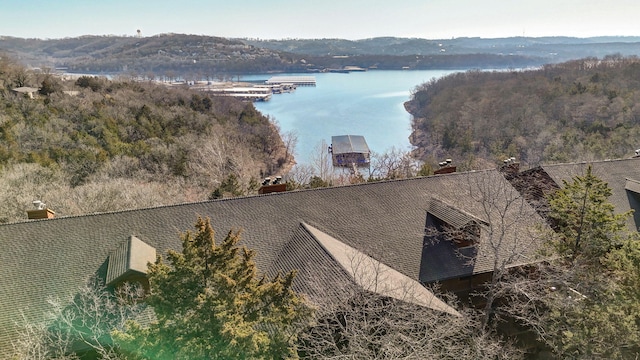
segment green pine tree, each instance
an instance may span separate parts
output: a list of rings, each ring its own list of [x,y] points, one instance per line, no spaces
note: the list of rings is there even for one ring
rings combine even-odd
[[[635,358],[640,355],[640,315],[640,299],[637,287],[640,283],[640,248],[637,238],[626,232],[626,220],[631,213],[615,214],[613,205],[607,200],[612,193],[607,183],[595,176],[590,165],[585,174],[564,182],[563,187],[550,197],[550,214],[557,234],[549,242],[553,251],[548,263],[539,264],[534,278],[515,278],[512,288],[517,295],[510,298],[515,302],[509,305],[521,322],[530,325],[541,341],[560,358],[609,359]]]
[[[124,332],[116,333],[115,337],[124,353],[134,358],[147,359],[275,359],[297,358],[295,346],[297,327],[311,318],[312,310],[300,295],[296,294],[291,288],[295,272],[269,279],[259,275],[254,260],[255,252],[239,246],[240,232],[230,231],[221,243],[216,243],[210,221],[198,218],[196,225],[197,233],[188,232],[182,235],[183,252],[169,251],[167,255],[168,265],[160,256],[155,264],[149,264],[150,295],[146,301],[154,311],[157,320],[146,327],[131,321]]]
[[[607,200],[612,193],[607,183],[593,175],[591,166],[589,166],[584,176],[575,176],[572,182],[563,181],[563,187],[552,195],[549,200],[550,206],[549,216],[553,221],[559,236],[552,244],[557,254],[566,258],[573,262],[577,260],[596,261],[620,243],[627,219],[630,213],[614,214],[614,206]]]

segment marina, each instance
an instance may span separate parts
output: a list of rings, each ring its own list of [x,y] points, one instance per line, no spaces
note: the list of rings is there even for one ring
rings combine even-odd
[[[202,88],[201,91],[205,91],[217,96],[229,96],[249,101],[270,101],[272,94],[272,90],[268,87],[260,87],[256,86],[248,87],[238,87],[233,86],[229,87],[210,87]]]
[[[228,96],[240,99],[245,101],[260,102],[270,101],[273,94],[278,94],[287,93],[295,91],[297,86],[315,86],[316,80],[314,76],[276,76],[264,81],[250,82],[211,82],[190,84],[191,88],[201,91],[210,93],[216,96]]]

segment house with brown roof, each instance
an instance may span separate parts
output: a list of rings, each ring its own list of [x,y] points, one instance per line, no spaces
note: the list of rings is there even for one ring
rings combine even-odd
[[[561,187],[564,181],[571,182],[574,177],[586,175],[587,168],[591,166],[593,175],[606,182],[613,192],[608,201],[614,205],[616,213],[623,213],[633,209],[633,215],[627,220],[627,227],[629,231],[638,231],[640,227],[640,156],[631,158],[599,161],[544,165],[515,174],[506,176],[514,186],[526,196],[534,207],[543,211],[539,211],[544,217],[545,202],[544,197],[551,192]]]
[[[144,276],[147,262],[170,249],[180,250],[180,234],[191,229],[198,216],[209,217],[215,230],[223,234],[232,229],[243,229],[241,243],[257,252],[256,262],[260,270],[271,275],[280,271],[299,270],[293,287],[314,302],[333,296],[343,296],[346,286],[353,286],[456,315],[457,311],[436,297],[422,284],[446,282],[453,291],[469,291],[468,287],[488,278],[496,266],[505,267],[517,266],[534,260],[539,240],[534,230],[545,222],[497,169],[300,191],[286,192],[88,215],[36,220],[0,225],[0,353],[6,353],[17,335],[17,324],[23,317],[28,321],[40,321],[47,311],[49,298],[69,299],[87,278],[96,274],[112,285],[128,279]]]

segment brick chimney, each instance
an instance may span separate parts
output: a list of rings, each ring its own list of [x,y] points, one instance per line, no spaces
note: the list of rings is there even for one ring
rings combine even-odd
[[[451,159],[447,159],[444,161],[439,163],[440,168],[434,171],[434,175],[453,173],[457,172],[456,171],[456,166],[452,166],[452,161]]]
[[[499,168],[500,171],[504,173],[508,176],[514,176],[518,174],[519,172],[519,162],[517,162],[515,157],[511,157],[503,161],[503,165]]]
[[[274,192],[282,192],[286,191],[286,187],[287,187],[286,183],[282,183],[282,176],[276,176],[273,180],[269,177],[265,178],[260,189],[258,191],[259,194],[266,194]]]
[[[55,212],[47,208],[45,203],[39,200],[32,201],[36,209],[27,210],[27,215],[29,220],[40,219],[50,219],[55,217]]]

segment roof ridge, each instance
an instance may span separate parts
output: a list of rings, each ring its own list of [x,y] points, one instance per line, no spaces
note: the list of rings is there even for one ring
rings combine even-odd
[[[419,181],[429,178],[448,176],[450,177],[457,176],[461,176],[475,173],[497,171],[497,169],[485,169],[481,170],[475,170],[445,174],[439,174],[433,175],[399,179],[388,179],[370,182],[323,187],[308,189],[300,189],[291,191],[246,195],[236,197],[188,202],[183,202],[171,204],[166,204],[136,208],[99,212],[81,214],[56,217],[48,219],[26,219],[0,224],[0,227],[5,226],[44,221],[54,221],[112,214],[118,214],[150,210],[178,207],[218,202],[240,201],[250,199],[268,196],[285,196],[300,192],[325,191],[331,191],[332,189],[345,188],[364,186],[373,186],[384,183],[393,183]]]
[[[588,160],[572,162],[561,163],[557,163],[541,164],[539,166],[545,168],[543,167],[550,166],[555,166],[578,165],[585,165],[599,163],[604,163],[619,162],[633,160],[640,159],[640,157],[631,157],[629,158],[606,159],[602,160]]]

